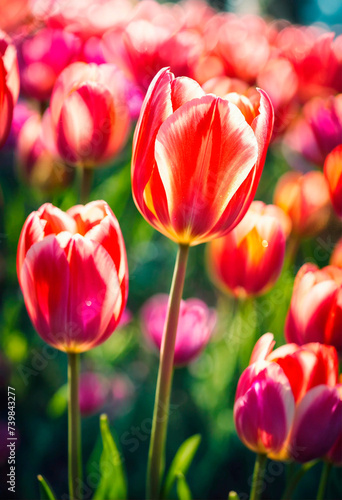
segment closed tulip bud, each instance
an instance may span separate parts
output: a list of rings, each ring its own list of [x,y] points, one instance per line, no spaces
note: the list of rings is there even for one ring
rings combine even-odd
[[[342,268],[342,238],[340,238],[335,246],[335,247],[332,253],[329,264],[332,266],[336,266],[340,268]]]
[[[207,261],[210,275],[219,288],[237,297],[243,298],[264,293],[275,283],[281,271],[284,259],[286,239],[291,224],[288,218],[281,209],[272,205],[267,205],[259,201],[254,201],[242,221],[228,234],[222,238],[213,240],[208,246]]]
[[[276,186],[274,194],[274,204],[280,207],[290,217],[292,224],[292,231],[298,237],[312,237],[318,234],[325,228],[330,216],[330,200],[328,186],[322,173],[317,171],[311,171],[303,175],[298,172],[288,172],[281,177]]]
[[[49,100],[55,81],[63,69],[76,60],[81,47],[81,42],[76,36],[63,30],[48,28],[44,28],[36,33],[31,37],[26,38],[21,45],[20,50],[20,63],[21,69],[20,74],[22,90],[28,96],[41,101]]]
[[[93,372],[85,372],[80,375],[79,388],[79,401],[80,411],[83,416],[89,416],[100,412],[106,401],[109,390],[108,382],[100,375]]]
[[[281,461],[290,459],[300,462],[304,462],[323,457],[331,448],[339,436],[342,418],[342,403],[337,385],[338,363],[336,350],[332,347],[314,343],[307,344],[300,347],[295,344],[284,345],[272,352],[274,343],[272,334],[264,334],[256,344],[251,357],[250,365],[241,375],[237,389],[234,407],[234,419],[238,435],[245,445],[255,452],[267,454],[270,458]]]
[[[85,167],[93,167],[99,164],[108,163],[124,146],[128,137],[130,126],[130,119],[129,110],[125,100],[124,77],[113,65],[104,64],[100,65],[79,62],[72,64],[62,71],[56,82],[52,93],[49,114],[50,124],[47,128],[51,130],[59,154],[67,163],[79,164]]]
[[[108,205],[103,201],[95,201],[84,206],[80,205],[73,207],[65,213],[50,204],[45,204],[37,211],[30,214],[23,227],[19,241],[17,257],[17,273],[28,313],[34,326],[41,337],[49,344],[63,351],[74,353],[86,351],[102,343],[112,334],[119,322],[127,300],[128,282],[127,260],[124,243],[118,222]]]
[[[9,37],[4,32],[0,30],[0,149],[6,141],[10,130],[13,114],[13,110],[18,98],[20,85],[19,80],[19,73],[16,50]]]
[[[336,213],[340,217],[342,217],[342,144],[334,149],[327,157],[324,164],[324,174],[328,184],[329,188],[330,196],[333,207]]]
[[[18,136],[16,152],[18,160],[19,172],[24,181],[32,186],[44,191],[49,192],[63,188],[70,184],[74,176],[74,169],[68,167],[47,149],[42,137],[42,121],[39,113],[34,113],[25,123],[22,127]]]
[[[288,342],[294,342],[301,345],[310,342],[319,342],[323,344],[333,345],[340,353],[342,350],[342,269],[334,266],[328,266],[320,270],[315,264],[305,264],[299,271],[296,277],[290,306],[287,317],[285,327],[285,334]]]
[[[205,303],[198,299],[189,299],[181,302],[176,339],[174,361],[174,365],[185,365],[197,358],[209,341],[216,322],[216,315],[213,311],[209,309]],[[155,296],[147,301],[143,307],[141,315],[141,321],[143,330],[147,339],[157,346],[158,350],[161,348],[162,338],[167,312],[168,301],[169,299],[168,295],[161,294]]]
[[[142,214],[150,224],[165,235],[178,243],[196,245],[227,234],[243,217],[253,199],[261,174],[273,126],[273,113],[272,106],[266,94],[261,90],[258,99],[252,101],[243,96],[234,95],[234,104],[211,94],[207,95],[195,81],[188,78],[176,78],[166,68],[156,75],[147,92],[133,139],[132,178],[132,187],[135,203]]]

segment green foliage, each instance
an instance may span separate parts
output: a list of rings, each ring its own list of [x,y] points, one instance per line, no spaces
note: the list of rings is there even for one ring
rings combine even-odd
[[[39,475],[37,477],[39,482],[40,498],[40,500],[56,500],[56,497],[53,492],[47,481],[45,480],[43,476]]]
[[[165,483],[163,490],[163,498],[167,498],[169,495],[173,485],[177,478],[179,474],[185,475],[187,472],[190,466],[201,441],[201,436],[198,434],[187,439],[180,447],[176,454],[170,467],[166,478]],[[180,487],[182,491],[185,489],[184,485]]]
[[[178,472],[177,477],[177,491],[178,499],[181,500],[192,500],[192,497],[190,489],[186,481],[184,474]]]
[[[97,489],[92,500],[124,500],[127,496],[127,484],[122,463],[121,455],[110,432],[107,415],[101,415],[100,420],[100,427],[103,444],[103,450],[100,461],[101,478]]]

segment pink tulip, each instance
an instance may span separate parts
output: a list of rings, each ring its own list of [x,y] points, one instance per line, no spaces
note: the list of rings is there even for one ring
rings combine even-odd
[[[243,298],[264,293],[275,283],[281,271],[284,259],[286,238],[291,226],[289,219],[283,211],[273,205],[266,205],[262,202],[254,201],[242,221],[227,235],[222,238],[213,240],[208,246],[207,261],[210,275],[219,288],[237,297]]]
[[[290,217],[292,224],[292,231],[298,237],[313,237],[320,233],[326,226],[330,217],[331,211],[330,199],[328,186],[322,173],[317,171],[311,171],[304,174],[292,171],[286,173],[278,180],[274,194],[274,204],[278,206]]]
[[[17,143],[16,154],[18,161],[19,172],[24,181],[37,188],[49,192],[63,188],[70,184],[74,176],[74,169],[67,166],[48,150],[43,140],[43,122],[40,115],[36,112],[29,117],[22,126],[17,139]]]
[[[174,365],[182,365],[187,364],[197,358],[209,341],[216,322],[216,314],[207,307],[205,303],[198,299],[189,299],[181,302],[176,339],[174,361]],[[142,327],[146,337],[156,345],[160,350],[167,311],[168,301],[168,295],[161,294],[153,297],[146,302],[142,310],[141,317]]]
[[[0,30],[0,149],[6,141],[10,130],[13,114],[13,110],[18,98],[19,92],[19,73],[16,50],[9,37],[5,33]]]
[[[79,386],[79,403],[80,411],[83,416],[89,416],[100,412],[104,405],[105,404],[109,389],[108,382],[102,376],[92,372],[85,372],[80,375]]]
[[[332,447],[329,451],[326,456],[326,459],[334,465],[337,466],[342,466],[342,427],[339,434],[339,435],[337,439]],[[342,398],[342,384],[338,384],[337,387],[341,400]]]
[[[285,345],[272,352],[274,343],[272,334],[265,334],[259,339],[252,353],[250,365],[241,375],[237,389],[234,408],[235,425],[240,438],[246,446],[258,453],[265,453],[271,458],[278,460],[292,459],[299,462],[304,462],[323,457],[331,448],[338,438],[342,420],[342,404],[337,386],[338,362],[336,350],[332,347],[315,344],[307,344],[301,347],[294,344]]]
[[[13,117],[10,132],[6,143],[6,147],[13,148],[15,147],[18,139],[19,134],[21,129],[25,123],[29,118],[37,113],[33,106],[31,106],[28,102],[19,99],[13,110]]]
[[[324,166],[324,174],[328,184],[329,188],[330,196],[332,204],[336,213],[340,217],[342,217],[342,144],[331,151],[328,155],[325,161]]]
[[[68,352],[81,352],[86,351],[105,341],[117,327],[126,303],[128,287],[128,270],[124,243],[118,222],[108,205],[103,201],[95,201],[84,206],[80,205],[71,208],[65,213],[50,204],[45,204],[36,212],[31,213],[24,224],[19,241],[17,257],[17,273],[27,309],[32,322],[38,333],[46,342],[60,350]]]
[[[305,264],[299,271],[296,277],[289,311],[286,319],[285,332],[286,338],[288,342],[295,342],[300,345],[310,342],[320,342],[324,344],[333,345],[340,353],[342,350],[342,271],[339,267],[328,266],[320,270],[315,264]]]
[[[124,146],[128,137],[130,126],[129,110],[125,98],[125,79],[119,71],[112,65],[105,64],[100,65],[78,62],[67,67],[60,75],[57,80],[52,93],[49,115],[50,119],[50,127],[47,123],[47,129],[52,132],[56,146],[60,155],[66,162],[91,167],[110,161]]]
[[[302,115],[289,129],[284,138],[286,144],[291,150],[300,155],[308,161],[314,163],[323,168],[324,162],[328,154],[336,147],[341,144],[342,130],[342,94],[325,98],[315,98],[306,103],[303,109]]]
[[[25,39],[21,46],[20,55],[21,69],[20,73],[22,89],[26,95],[41,101],[45,101],[49,99],[55,82],[62,70],[72,62],[76,60],[81,48],[81,43],[79,39],[71,33],[56,29],[45,28],[32,36]]]

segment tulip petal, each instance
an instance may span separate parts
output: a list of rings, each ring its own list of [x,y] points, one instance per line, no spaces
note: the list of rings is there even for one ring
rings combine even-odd
[[[132,174],[132,188],[134,199],[139,209],[144,216],[144,210],[151,215],[153,220],[153,215],[146,205],[144,198],[144,194],[145,188],[151,176],[152,171],[155,165],[154,152],[154,148],[155,138],[160,127],[166,118],[172,114],[171,89],[171,82],[174,78],[173,74],[169,72],[166,67],[157,73],[150,86],[145,97],[135,131],[133,139]]]
[[[181,106],[192,99],[197,98],[201,98],[206,94],[202,88],[196,81],[186,77],[179,77],[174,79],[171,83],[171,96],[173,112],[174,112]]]
[[[342,404],[337,389],[321,385],[310,390],[304,397],[297,407],[289,443],[290,449],[290,453],[293,459],[299,462],[305,462],[322,457],[328,452],[335,442],[342,430]]]
[[[209,95],[199,99],[194,99],[182,106],[162,124],[156,137],[155,154],[159,173],[166,192],[169,212],[173,227],[178,236],[178,241],[189,243],[210,230],[215,222],[222,214],[235,192],[246,178],[256,162],[258,153],[257,143],[253,132],[238,109],[227,101]],[[158,215],[157,199],[153,205]]]
[[[64,349],[67,344],[67,313],[69,278],[69,265],[64,251],[60,246],[55,235],[49,235],[41,241],[32,245],[27,252],[21,271],[20,280],[26,307],[33,324],[37,331],[44,340],[50,344],[60,349]]]
[[[120,288],[114,263],[106,250],[98,243],[76,234],[72,239],[67,249],[70,268],[70,279],[68,309],[68,327],[69,343],[68,350],[72,351],[81,352],[97,344],[93,340],[102,336],[112,318],[117,302],[121,299]]]
[[[240,438],[246,446],[256,452],[266,453],[271,452],[276,453],[280,451],[286,440],[295,410],[294,400],[290,385],[283,371],[277,364],[261,362],[260,364],[256,363],[247,368],[242,376],[247,372],[247,380],[252,375],[249,387],[243,396],[237,397],[234,407],[234,418],[237,431]],[[258,374],[258,364],[261,369]]]
[[[262,335],[255,345],[249,363],[250,365],[255,362],[261,360],[266,360],[267,356],[271,353],[273,348],[275,344],[274,337],[272,333],[267,333]]]

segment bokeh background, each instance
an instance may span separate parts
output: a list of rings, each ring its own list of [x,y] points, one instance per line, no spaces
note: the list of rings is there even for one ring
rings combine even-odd
[[[17,280],[15,264],[18,239],[25,217],[47,200],[65,210],[78,202],[75,187],[71,186],[60,193],[48,196],[18,180],[13,152],[5,149],[0,154],[1,209],[0,214],[0,278],[1,284],[0,307],[0,379],[1,401],[5,402],[0,414],[0,489],[2,498],[7,498],[7,450],[5,446],[7,386],[16,387],[16,422],[18,434],[17,457],[17,491],[13,498],[30,500],[38,498],[37,473],[43,474],[53,486],[58,496],[67,491],[67,472],[66,355],[46,346],[34,330],[27,315]],[[283,326],[293,287],[293,272],[285,269],[276,285],[269,293],[253,302],[248,300],[237,315],[233,316],[234,302],[217,291],[208,278],[205,263],[205,246],[192,248],[183,297],[197,297],[218,310],[219,321],[212,340],[200,358],[188,367],[176,370],[173,389],[167,449],[167,464],[171,460],[179,446],[190,434],[201,433],[202,442],[187,477],[195,499],[223,499],[231,488],[247,499],[255,456],[243,446],[236,435],[232,415],[234,393],[239,375],[246,366],[255,341],[265,331],[273,332],[278,344],[284,343]],[[144,302],[155,293],[168,293],[177,246],[152,229],[139,214],[132,200],[130,181],[131,140],[123,152],[109,168],[96,170],[90,200],[103,199],[107,201],[119,220],[127,247],[130,276],[128,306],[133,315],[131,320],[116,332],[105,344],[82,356],[82,372],[93,372],[104,377],[108,398],[101,411],[107,412],[121,451],[129,480],[129,498],[143,498],[150,429],[159,357],[146,344],[141,332],[139,312]],[[324,23],[336,33],[342,33],[342,2],[334,0],[303,1],[287,0],[229,0],[211,2],[216,9],[256,13],[303,24]],[[297,258],[296,269],[307,259],[321,266],[327,265],[332,249],[338,238],[340,227],[332,225],[316,239],[302,242]],[[99,412],[82,419],[83,457],[86,478],[96,469],[101,449],[99,433]],[[275,146],[269,152],[256,198],[271,204],[276,179],[289,168],[279,149]],[[283,464],[270,462],[267,470],[265,498],[278,499],[285,485],[286,473]],[[295,499],[313,499],[318,484],[320,468],[319,464],[308,473],[297,489]],[[342,498],[341,473],[334,468],[326,498]],[[90,498],[91,486],[84,498]]]

